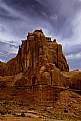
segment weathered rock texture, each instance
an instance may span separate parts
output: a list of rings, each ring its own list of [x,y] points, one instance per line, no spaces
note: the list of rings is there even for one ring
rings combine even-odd
[[[79,70],[75,70],[70,72],[66,73],[68,72],[63,72],[63,74],[66,79],[65,83],[67,83],[65,85],[72,89],[81,89],[81,72]]]
[[[50,37],[45,37],[45,36],[42,31],[43,30],[36,30],[32,33],[28,33],[27,40],[22,40],[22,45],[20,46],[19,47],[18,53],[16,57],[10,60],[5,64],[1,62],[0,63],[0,93],[0,100],[11,100],[15,101],[19,103],[34,104],[39,104],[51,106],[54,106],[55,102],[58,102],[60,99],[60,93],[61,95],[63,91],[65,96],[68,89],[68,93],[69,95],[70,91],[74,91],[73,95],[77,95],[74,93],[76,93],[75,89],[78,89],[80,95],[81,93],[81,72],[79,71],[75,71],[69,72],[69,67],[67,63],[66,59],[62,51],[62,47],[61,44],[58,44],[55,39],[52,42]],[[79,94],[79,98],[81,98],[81,97]],[[7,93],[6,91],[7,89]]]
[[[47,37],[46,38],[42,31],[43,30],[36,30],[32,33],[28,33],[27,40],[22,40],[22,44],[19,48],[17,56],[13,59],[9,60],[6,64],[3,74],[4,75],[12,75],[16,74],[20,72],[24,72],[25,70],[26,69],[31,68],[33,72],[36,68],[40,67],[39,68],[47,63],[50,63],[55,64],[56,67],[62,71],[67,71],[69,70],[69,66],[68,65],[65,57],[62,51],[62,46],[55,41],[56,40],[52,41],[51,42],[51,38]]]
[[[4,76],[5,64],[6,66],[6,64],[0,61],[0,76]]]

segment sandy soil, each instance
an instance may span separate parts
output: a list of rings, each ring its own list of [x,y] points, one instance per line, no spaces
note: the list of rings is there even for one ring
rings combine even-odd
[[[2,116],[1,114],[0,119],[0,121],[45,121],[42,119],[33,118],[21,117],[15,117],[12,115],[7,114],[7,115]]]

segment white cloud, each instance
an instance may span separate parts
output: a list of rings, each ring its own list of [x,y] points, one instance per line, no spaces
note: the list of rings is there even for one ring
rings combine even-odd
[[[79,52],[79,53],[67,55],[67,59],[70,60],[80,60],[81,58],[81,52]]]
[[[1,59],[0,60],[2,62],[7,62],[5,60]]]
[[[47,36],[51,36],[53,40],[53,38],[54,38],[58,39],[58,43],[61,43],[63,46],[63,50],[65,51],[69,50],[72,46],[81,44],[81,12],[80,10],[81,8],[78,1],[81,1],[81,0],[72,0],[74,1],[68,0],[42,0],[35,0],[40,4],[37,4],[39,8],[39,9],[33,7],[28,6],[28,1],[26,1],[26,3],[25,8],[23,4],[21,8],[20,9],[19,3],[17,7],[13,2],[14,6],[13,8],[12,1],[10,7],[6,1],[6,0],[4,4],[3,0],[0,5],[0,9],[1,7],[4,11],[4,15],[1,22],[0,33],[0,40],[4,42],[14,41],[15,44],[19,45],[22,39],[26,37],[28,31],[31,31],[36,29],[37,28],[43,29],[45,35]],[[71,54],[67,56],[67,59],[80,59],[80,53],[76,53],[78,54]],[[11,51],[15,53],[17,51],[12,47]],[[71,35],[70,33],[72,29],[73,34]],[[9,50],[6,46],[6,48],[9,52]],[[33,0],[31,0],[32,3]],[[2,12],[1,16],[3,14]],[[40,8],[41,6],[41,10]],[[37,9],[37,11],[35,10]]]
[[[0,8],[4,9],[8,14],[9,15],[13,17],[17,17],[18,19],[18,17],[23,18],[25,18],[24,14],[21,14],[23,13],[7,5],[7,4],[3,2],[0,4]]]
[[[18,50],[18,48],[13,47],[15,46],[11,46],[8,44],[6,44],[1,47],[3,48],[0,48],[0,51],[1,49],[4,53],[4,51],[10,53],[16,54]]]
[[[15,36],[11,34],[7,31],[8,32],[1,32],[0,41],[5,42],[9,42],[14,41],[14,43],[12,44],[19,45],[20,44],[21,38]]]
[[[77,45],[81,45],[81,11],[79,11],[77,15],[76,13],[76,15],[72,21],[71,23],[73,28],[72,27],[73,33],[73,35],[69,38],[62,40],[61,41],[61,42],[63,46],[65,51],[67,48],[67,51],[69,47],[70,48],[73,46]],[[69,26],[69,25],[68,24],[68,26]]]

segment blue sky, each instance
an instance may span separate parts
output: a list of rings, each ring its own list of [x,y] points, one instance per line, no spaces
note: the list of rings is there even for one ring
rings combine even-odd
[[[18,50],[18,45],[21,44],[21,40],[24,39],[26,39],[27,33],[30,32],[34,31],[36,29],[42,29],[45,35],[47,36],[51,36],[52,39],[56,38],[58,43],[61,43],[63,46],[63,51],[65,54],[71,70],[76,69],[80,69],[81,71],[81,0],[0,0],[0,60],[7,61],[11,58],[15,56]]]

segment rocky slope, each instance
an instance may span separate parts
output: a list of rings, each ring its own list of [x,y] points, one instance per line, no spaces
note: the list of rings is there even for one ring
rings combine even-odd
[[[69,67],[67,63],[67,61],[62,51],[62,45],[57,43],[55,38],[52,42],[50,37],[46,37],[43,33],[42,30],[36,30],[32,33],[28,33],[27,39],[26,40],[22,40],[22,44],[19,48],[17,56],[6,63],[0,62],[0,101],[6,100],[7,101],[13,101],[18,104],[24,105],[28,105],[39,106],[43,108],[43,110],[45,106],[47,115],[52,118],[56,117],[57,119],[61,118],[62,120],[63,116],[69,119],[73,117],[77,117],[75,113],[77,112],[78,116],[77,120],[78,119],[81,119],[81,109],[80,105],[81,99],[81,72],[77,70],[69,72]],[[76,109],[71,109],[73,108],[69,105],[76,105]],[[48,106],[53,108],[52,109],[50,108],[50,111],[48,110]],[[57,111],[57,114],[54,113],[54,109],[56,113]],[[61,116],[62,112],[64,112],[62,115]],[[47,113],[48,112],[52,111],[49,113]],[[64,113],[68,113],[66,114],[64,114]],[[67,110],[69,111],[64,111]]]

